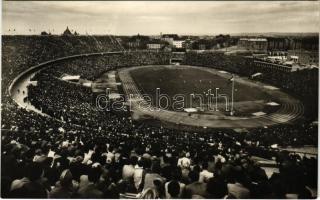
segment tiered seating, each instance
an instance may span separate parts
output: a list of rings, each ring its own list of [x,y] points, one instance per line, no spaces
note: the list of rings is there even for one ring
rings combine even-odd
[[[272,148],[275,144],[285,146],[317,145],[317,124],[303,123],[295,125],[283,125],[278,127],[253,129],[246,133],[238,133],[233,130],[208,130],[204,133],[188,132],[147,125],[142,122],[133,122],[128,112],[102,112],[97,110],[92,101],[92,93],[89,89],[58,79],[62,74],[79,75],[85,79],[92,80],[101,73],[111,69],[136,65],[159,64],[167,64],[170,56],[166,53],[133,52],[95,59],[84,58],[56,64],[42,71],[33,78],[39,83],[29,87],[29,100],[36,106],[54,118],[45,117],[18,107],[10,98],[4,98],[2,109],[1,187],[2,197],[25,198],[134,198],[136,193],[142,198],[226,198],[284,198],[290,195],[301,198],[309,198],[313,197],[312,188],[317,188],[317,159],[282,152]],[[27,67],[59,55],[55,50],[49,39],[43,41],[33,46],[39,54],[41,45],[46,46],[44,54],[31,58],[31,53],[25,52],[33,47],[23,41],[11,41],[3,44],[8,56],[4,58],[7,66],[3,72],[7,83]],[[54,39],[61,42],[63,55],[67,55],[67,50],[82,46],[81,52],[93,51],[93,46],[100,50],[105,39],[91,38],[82,39],[77,37],[70,39],[59,37]],[[236,70],[236,64],[231,63],[239,58],[224,58],[222,54],[213,57],[206,55],[205,65],[214,67],[213,60],[222,69],[227,70],[232,69]],[[257,156],[275,161],[280,172],[268,177],[262,167],[252,157]],[[193,61],[188,57],[189,64],[201,65],[202,58],[198,57]],[[20,53],[15,56],[17,44],[25,44]]]

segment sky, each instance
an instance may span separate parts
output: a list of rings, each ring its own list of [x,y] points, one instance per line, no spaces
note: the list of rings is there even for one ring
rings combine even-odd
[[[72,30],[76,30],[79,34],[99,34],[132,35],[136,34],[155,35],[162,33],[190,34],[195,35],[229,33],[229,34],[240,33],[285,32],[319,32],[319,1],[243,1],[203,1],[199,2],[189,1],[165,1],[130,1],[50,1],[3,1],[2,10],[2,34],[38,34],[42,31],[46,31],[55,34],[60,34],[65,30],[67,26]]]

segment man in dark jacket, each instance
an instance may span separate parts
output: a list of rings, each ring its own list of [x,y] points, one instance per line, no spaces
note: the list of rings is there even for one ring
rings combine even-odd
[[[78,191],[77,196],[79,198],[90,198],[94,199],[103,198],[103,192],[99,190],[97,185],[100,178],[101,173],[101,169],[98,167],[96,167],[89,170],[89,174],[88,177],[89,183],[85,185],[80,187]]]

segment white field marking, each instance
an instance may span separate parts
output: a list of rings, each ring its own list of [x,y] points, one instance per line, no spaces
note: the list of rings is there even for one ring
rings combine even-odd
[[[266,113],[260,111],[260,112],[251,113],[253,114],[251,115],[257,116],[261,116],[266,114]]]
[[[275,102],[269,102],[265,104],[272,106],[276,106],[281,105]]]
[[[186,108],[183,110],[189,113],[196,112],[197,112],[197,109],[195,108]]]
[[[262,86],[267,89],[274,90],[279,90],[279,88],[272,86],[266,85]]]
[[[224,71],[220,70],[222,71],[218,71],[223,74],[228,74],[228,72]]]

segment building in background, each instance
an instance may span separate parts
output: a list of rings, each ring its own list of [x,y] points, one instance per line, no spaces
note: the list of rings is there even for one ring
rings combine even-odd
[[[304,67],[295,62],[297,60],[289,60],[281,58],[269,58],[265,59],[254,59],[253,61],[254,67],[255,67],[257,71],[264,73],[265,72],[278,72],[276,71],[283,72],[292,72],[296,71],[300,69],[304,69]]]
[[[161,40],[168,42],[170,45],[173,45],[173,41],[175,40],[179,40],[179,36],[176,34],[164,34],[161,36]]]
[[[288,52],[288,56],[290,57],[294,57],[298,60],[296,61],[302,65],[309,66],[318,66],[319,60],[319,56],[318,51],[314,51],[300,50],[289,50]]]
[[[268,42],[268,49],[269,55],[280,55],[284,54],[290,58],[292,57],[298,63],[303,66],[317,66],[319,61],[319,57],[318,52],[319,45],[318,44],[319,42],[317,37],[269,37],[267,38]]]
[[[125,38],[122,39],[122,42],[125,48],[132,49],[145,49],[147,48],[147,44],[150,40],[151,39],[147,36],[139,35],[140,34]]]
[[[147,44],[147,49],[150,50],[160,50],[164,48],[164,47],[170,45],[166,42],[158,39],[152,39],[154,40],[150,40]]]
[[[267,51],[268,46],[268,42],[266,38],[240,38],[238,43],[238,47],[243,48],[247,50],[258,51]]]
[[[184,42],[186,41],[182,40],[173,40],[173,43],[172,44],[174,48],[184,48]]]
[[[161,49],[162,45],[160,43],[152,42],[150,43],[148,43],[147,46],[148,49],[157,49],[155,50]]]

